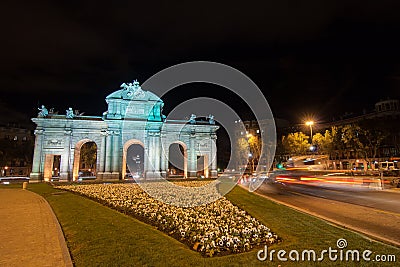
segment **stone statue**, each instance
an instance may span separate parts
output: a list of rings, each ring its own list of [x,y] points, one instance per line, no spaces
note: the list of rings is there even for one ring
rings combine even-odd
[[[47,109],[43,104],[40,109],[39,107],[38,110],[39,110],[38,117],[46,117],[50,114],[49,113]]]
[[[72,119],[76,116],[75,115],[73,110],[70,106],[68,110],[66,110],[66,118],[68,119]]]
[[[145,96],[145,94],[143,90],[141,88],[138,81],[136,79],[132,82],[134,83],[122,83],[120,87],[128,91],[126,95],[130,97],[133,96],[137,98],[141,98]]]
[[[209,121],[209,124],[215,124],[214,116],[210,114],[208,117]]]
[[[128,85],[126,83],[122,83],[120,87],[124,89],[124,90],[128,90]]]
[[[140,85],[139,87],[139,83],[136,78],[133,82],[133,84],[132,84],[134,89],[136,90],[137,89],[141,89]]]
[[[189,120],[189,121],[191,124],[195,124],[196,122],[195,118],[196,120],[196,115],[194,114],[192,114]]]

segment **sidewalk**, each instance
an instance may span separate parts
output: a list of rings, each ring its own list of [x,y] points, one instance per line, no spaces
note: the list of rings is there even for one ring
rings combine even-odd
[[[30,191],[19,189],[0,189],[0,266],[73,266],[60,226],[52,210],[47,202],[40,196]]]

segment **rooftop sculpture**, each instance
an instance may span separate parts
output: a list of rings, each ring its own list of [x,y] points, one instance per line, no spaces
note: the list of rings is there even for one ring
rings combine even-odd
[[[139,98],[144,96],[145,94],[143,90],[141,88],[138,81],[136,79],[132,82],[134,83],[122,83],[120,87],[128,91],[127,95],[130,96],[138,97]]]
[[[49,113],[47,109],[43,104],[40,109],[39,107],[38,110],[39,110],[38,117],[46,117],[50,114]]]

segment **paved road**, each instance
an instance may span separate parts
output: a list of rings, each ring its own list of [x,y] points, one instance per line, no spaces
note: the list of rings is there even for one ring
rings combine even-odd
[[[372,190],[354,190],[341,188],[331,189],[298,185],[282,186],[275,186],[267,184],[263,184],[256,192],[278,202],[303,211],[365,234],[375,238],[395,245],[400,246],[400,211],[399,207],[400,193],[387,192]]]
[[[322,198],[334,200],[358,205],[396,213],[400,213],[400,189],[398,193],[389,191],[372,189],[367,189],[355,188],[343,186],[341,187],[313,186],[290,184],[285,187],[284,191],[295,192],[317,197]]]
[[[0,189],[0,266],[73,266],[59,225],[48,203],[40,196],[30,191],[19,189]]]

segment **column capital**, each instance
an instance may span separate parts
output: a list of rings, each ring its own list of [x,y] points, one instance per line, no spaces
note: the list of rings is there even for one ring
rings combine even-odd
[[[43,129],[36,129],[35,131],[34,129],[34,134],[37,135],[43,135],[45,130]]]
[[[160,136],[160,134],[161,136],[160,131],[154,130],[150,131],[147,131],[147,136],[156,137],[156,136]]]
[[[112,132],[108,130],[101,130],[100,134],[103,136],[108,136],[112,134]]]

